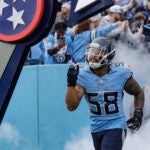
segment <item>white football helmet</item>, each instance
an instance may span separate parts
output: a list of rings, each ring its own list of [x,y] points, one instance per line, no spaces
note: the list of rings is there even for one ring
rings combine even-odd
[[[111,39],[107,37],[99,37],[92,41],[92,43],[87,46],[85,54],[86,58],[86,61],[89,66],[93,69],[98,69],[102,67],[102,66],[110,63],[113,58],[115,54],[115,50],[114,41]]]

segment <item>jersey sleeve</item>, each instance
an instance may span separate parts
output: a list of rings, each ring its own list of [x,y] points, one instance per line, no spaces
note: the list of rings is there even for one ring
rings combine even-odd
[[[85,82],[84,72],[81,70],[80,70],[77,81],[78,84],[84,88],[85,87],[85,83],[84,80]]]
[[[109,25],[105,27],[101,27],[97,28],[96,33],[96,37],[105,36],[110,32],[118,26],[116,24],[112,24],[110,25]]]
[[[78,77],[77,83],[85,89],[89,87],[90,85],[91,87],[90,83],[89,81],[88,83],[90,75],[87,73],[87,68],[83,68],[85,67],[81,68],[80,67],[80,71]]]
[[[123,85],[125,85],[129,78],[130,79],[132,77],[133,73],[130,69],[123,67],[122,66],[122,71],[123,81]]]

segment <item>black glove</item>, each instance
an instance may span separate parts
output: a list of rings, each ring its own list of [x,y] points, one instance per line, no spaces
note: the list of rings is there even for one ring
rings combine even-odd
[[[128,120],[127,123],[128,128],[135,130],[138,130],[140,127],[142,123],[143,112],[142,109],[136,109],[134,112],[134,113],[133,117]]]
[[[70,65],[68,70],[67,77],[67,86],[75,86],[76,85],[77,77],[79,73],[79,66],[77,64],[73,64],[71,65]]]

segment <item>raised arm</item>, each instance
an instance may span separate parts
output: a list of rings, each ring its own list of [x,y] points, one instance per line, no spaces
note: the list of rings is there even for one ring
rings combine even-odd
[[[117,33],[115,30],[115,34],[113,34],[113,36],[117,34],[118,34],[122,33],[120,32],[123,31],[122,27],[122,23],[123,25],[125,21],[121,22],[122,21],[117,21],[119,22],[113,23],[104,27],[98,27],[96,30],[97,37],[101,36],[105,36],[110,33],[114,31],[114,28],[116,31],[117,28]]]
[[[84,95],[84,90],[81,86],[76,83],[78,77],[79,71],[79,66],[77,64],[74,64],[70,65],[68,70],[67,77],[67,85],[66,100],[65,98],[68,110],[72,111],[76,109],[80,103],[81,100],[83,95]]]
[[[84,90],[81,86],[77,84],[74,88],[74,86],[68,86],[66,94],[66,103],[68,110],[72,111],[76,109],[80,103],[81,100],[83,95],[84,95]]]

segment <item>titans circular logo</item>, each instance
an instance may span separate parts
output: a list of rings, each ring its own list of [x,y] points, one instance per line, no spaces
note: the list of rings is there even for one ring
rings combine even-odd
[[[7,42],[12,42],[21,40],[29,36],[36,28],[38,26],[43,15],[44,9],[44,0],[0,0],[0,40]]]

